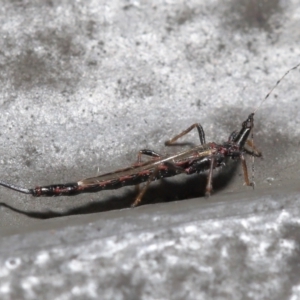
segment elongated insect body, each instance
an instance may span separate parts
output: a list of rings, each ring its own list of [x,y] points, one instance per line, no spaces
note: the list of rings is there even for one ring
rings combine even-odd
[[[77,195],[81,193],[89,193],[98,192],[102,190],[117,189],[125,186],[138,185],[144,182],[149,182],[163,178],[171,177],[182,173],[189,174],[200,173],[209,170],[209,178],[212,178],[212,170],[217,168],[225,164],[225,159],[230,158],[235,159],[240,158],[243,152],[244,145],[247,140],[253,125],[253,118],[254,114],[252,112],[243,124],[242,128],[238,134],[232,135],[228,141],[220,145],[213,143],[204,144],[171,156],[162,157],[153,151],[145,149],[140,151],[139,156],[144,155],[148,155],[153,156],[153,159],[146,162],[141,162],[139,158],[137,163],[127,168],[108,173],[95,177],[80,180],[78,182],[37,187],[32,189],[28,189],[22,188],[0,181],[0,185],[4,186],[17,191],[37,197],[44,196],[70,196]],[[199,133],[201,134],[200,141],[205,142],[204,132],[201,125],[197,124],[200,128]],[[209,179],[206,193],[209,195],[212,189],[211,179]],[[136,205],[141,201],[139,200],[133,204]]]
[[[174,155],[164,157],[152,150],[144,149],[139,151],[137,162],[129,167],[95,177],[79,180],[78,182],[37,187],[32,189],[28,189],[19,187],[0,180],[0,185],[25,194],[30,194],[35,197],[46,196],[70,196],[77,195],[81,193],[91,193],[98,192],[103,190],[116,189],[126,186],[137,185],[145,183],[144,187],[140,190],[133,204],[134,207],[140,203],[149,185],[153,181],[174,176],[178,174],[186,174],[188,175],[208,171],[206,190],[206,195],[209,196],[212,191],[213,171],[226,163],[226,159],[241,160],[243,170],[245,186],[255,186],[249,179],[246,162],[244,154],[248,154],[254,157],[261,157],[261,152],[257,150],[252,140],[248,139],[254,126],[254,115],[260,105],[266,100],[281,81],[290,71],[296,69],[300,64],[299,64],[286,72],[283,77],[279,80],[257,107],[247,118],[243,123],[239,132],[235,131],[230,135],[228,141],[221,144],[205,142],[205,134],[201,125],[197,123],[191,126],[165,143],[166,146],[172,145],[180,138],[188,133],[193,129],[197,129],[200,141],[200,145]],[[150,160],[143,162],[141,160],[142,155],[151,156]]]
[[[152,181],[167,177],[171,177],[181,173],[192,174],[197,172],[206,171],[208,163],[207,156],[214,152],[214,147],[208,144],[209,145],[198,146],[189,151],[185,151],[176,155],[163,158],[159,158],[155,161],[141,162],[127,168],[118,170],[114,172],[108,173],[95,177],[83,179],[77,182],[64,184],[55,184],[47,186],[37,187],[33,189],[23,189],[0,181],[0,185],[2,185],[26,194],[31,194],[36,197],[43,196],[70,196],[82,193],[91,193],[103,190],[117,189],[125,186],[136,185],[147,181],[149,177],[155,175],[152,179]],[[174,164],[174,168],[170,167],[170,164]],[[145,152],[149,150],[141,150]]]

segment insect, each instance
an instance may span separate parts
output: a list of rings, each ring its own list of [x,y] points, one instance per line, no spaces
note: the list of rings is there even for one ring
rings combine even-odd
[[[261,152],[257,150],[253,142],[253,138],[249,139],[250,134],[254,126],[254,117],[255,113],[262,103],[267,100],[273,91],[290,71],[294,70],[300,66],[300,63],[287,71],[276,83],[254,111],[250,114],[242,124],[240,131],[235,131],[230,134],[228,141],[221,144],[213,143],[215,142],[206,143],[204,131],[200,123],[196,123],[171,139],[165,142],[166,146],[172,145],[179,139],[194,129],[197,129],[200,141],[200,145],[194,147],[171,156],[162,156],[153,150],[145,149],[139,151],[137,162],[129,167],[95,177],[84,179],[77,182],[44,186],[40,186],[30,189],[19,187],[12,184],[0,181],[0,185],[19,192],[37,197],[44,196],[48,197],[53,196],[71,196],[83,193],[94,193],[102,190],[117,189],[126,186],[135,185],[139,187],[139,184],[145,183],[144,187],[140,190],[132,206],[137,206],[141,201],[150,183],[156,180],[181,174],[186,174],[188,175],[208,171],[206,189],[206,197],[211,195],[213,184],[213,171],[218,168],[224,165],[228,159],[241,160],[245,185],[254,187],[254,183],[249,180],[248,171],[244,154],[248,154],[254,157],[262,157]],[[152,157],[148,161],[142,162],[142,155]]]

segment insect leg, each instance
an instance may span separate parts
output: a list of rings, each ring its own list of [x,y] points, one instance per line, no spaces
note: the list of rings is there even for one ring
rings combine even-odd
[[[180,138],[188,133],[195,128],[198,130],[199,137],[200,141],[200,144],[203,145],[206,143],[205,140],[205,134],[203,128],[200,123],[195,123],[185,130],[171,139],[165,142],[165,145],[168,146],[172,145],[172,144]]]
[[[253,189],[255,184],[254,181],[254,174],[255,170],[254,165],[254,158],[257,157],[262,157],[262,153],[258,150],[254,144],[254,142],[252,138],[251,140],[247,140],[244,146],[244,152],[252,156],[252,181],[251,185],[253,186]],[[241,163],[246,165],[244,166],[243,164],[243,170],[245,170],[247,171],[246,162],[241,161],[243,162]],[[245,175],[245,171],[244,172]]]
[[[252,182],[250,182],[248,174],[247,166],[245,158],[243,154],[241,154],[240,157],[242,164],[244,179],[244,185],[251,186],[254,188],[254,183]]]
[[[142,161],[142,155],[150,156],[154,158],[159,158],[162,156],[156,152],[152,150],[147,149],[143,149],[138,152],[138,154],[137,163],[135,164],[139,165]],[[140,186],[139,184],[135,186],[136,193],[139,194],[140,194]]]
[[[262,155],[261,151],[258,150],[254,144],[252,140],[247,140],[245,145],[244,148],[245,152],[250,155],[257,157],[262,157]]]
[[[205,196],[208,197],[209,197],[212,191],[212,180],[213,172],[215,161],[215,156],[212,156],[210,159],[210,167],[207,179],[207,182]]]
[[[141,201],[148,188],[150,184],[156,176],[158,173],[159,167],[157,166],[154,170],[152,174],[149,176],[148,180],[145,185],[139,193],[134,202],[131,206],[132,207],[136,207]],[[139,184],[138,186],[137,185],[139,191]]]
[[[142,162],[142,158],[141,160],[142,155],[145,155],[153,157],[159,158],[162,156],[156,152],[152,150],[147,149],[143,149],[139,151],[138,154],[137,162],[138,164]]]
[[[163,166],[167,167],[168,171],[174,171],[176,174],[185,173],[185,169],[178,166],[171,162],[167,161],[166,161],[156,167],[153,172],[149,177],[148,180],[145,185],[140,192],[139,187],[139,185],[136,185],[137,190],[138,192],[138,196],[137,196],[135,201],[132,205],[132,207],[134,207],[138,205],[141,201],[147,190],[150,184],[159,174],[159,172],[160,166]],[[163,175],[162,177],[158,176],[163,179]]]

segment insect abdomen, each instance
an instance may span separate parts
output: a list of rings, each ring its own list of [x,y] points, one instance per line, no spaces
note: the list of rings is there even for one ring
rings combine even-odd
[[[79,187],[77,183],[68,183],[66,184],[56,184],[47,186],[37,187],[33,189],[32,194],[32,195],[36,197],[43,196],[49,197],[54,196],[61,196],[65,195],[67,196],[76,195],[80,193],[81,192]]]

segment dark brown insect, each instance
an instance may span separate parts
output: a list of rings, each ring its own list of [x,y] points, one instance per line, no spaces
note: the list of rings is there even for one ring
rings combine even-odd
[[[242,164],[245,185],[250,186],[255,186],[249,179],[244,153],[256,157],[260,157],[261,153],[254,145],[253,140],[249,139],[250,134],[254,126],[254,115],[257,110],[289,72],[299,67],[299,63],[284,74],[265,97],[254,111],[247,118],[242,124],[240,131],[234,131],[229,137],[228,141],[221,144],[213,143],[206,143],[204,130],[199,123],[194,124],[165,143],[166,146],[171,145],[180,138],[196,128],[199,134],[200,144],[190,149],[171,156],[161,156],[157,152],[147,149],[140,150],[138,156],[137,162],[128,168],[122,169],[95,177],[84,179],[74,183],[58,184],[44,186],[28,189],[20,187],[1,181],[0,185],[25,194],[30,194],[35,197],[44,196],[70,196],[82,193],[91,193],[103,190],[116,189],[126,186],[133,185],[138,185],[145,182],[145,186],[139,192],[132,206],[136,206],[141,202],[142,198],[151,182],[163,178],[170,177],[183,173],[188,175],[208,171],[206,190],[207,197],[212,193],[213,170],[225,164],[228,159],[236,160],[240,159]],[[142,155],[151,156],[151,160],[144,162],[141,159]]]

